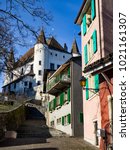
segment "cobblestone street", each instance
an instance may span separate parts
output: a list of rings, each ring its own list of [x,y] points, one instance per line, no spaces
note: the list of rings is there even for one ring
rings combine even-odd
[[[0,150],[27,150],[31,149],[36,150],[99,150],[87,142],[85,142],[82,138],[78,138],[70,137],[66,135],[61,132],[44,126],[41,121],[26,121],[26,123],[20,127],[18,131],[18,135],[16,139],[6,139],[0,142]]]

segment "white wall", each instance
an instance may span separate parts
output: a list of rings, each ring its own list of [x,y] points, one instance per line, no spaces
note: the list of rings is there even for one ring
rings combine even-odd
[[[48,122],[54,121],[55,123],[54,128],[55,128],[64,132],[70,135],[71,137],[72,133],[71,124],[65,125],[63,127],[62,123],[62,119],[61,120],[61,124],[59,125],[57,125],[57,120],[58,118],[62,118],[63,115],[64,116],[68,116],[66,115],[71,114],[71,102],[68,103],[70,104],[67,104],[63,105],[60,109],[56,110],[51,113],[49,113],[49,115],[50,121]]]

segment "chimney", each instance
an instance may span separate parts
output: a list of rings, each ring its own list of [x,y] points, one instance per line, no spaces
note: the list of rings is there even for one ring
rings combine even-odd
[[[65,42],[64,45],[64,50],[67,51],[68,51],[68,48]]]

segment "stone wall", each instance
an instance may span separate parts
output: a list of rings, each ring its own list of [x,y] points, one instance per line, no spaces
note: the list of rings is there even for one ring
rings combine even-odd
[[[1,112],[0,115],[0,137],[1,139],[3,135],[3,131],[16,130],[21,124],[25,119],[25,109],[24,105],[20,105],[20,106],[10,111],[5,112]]]

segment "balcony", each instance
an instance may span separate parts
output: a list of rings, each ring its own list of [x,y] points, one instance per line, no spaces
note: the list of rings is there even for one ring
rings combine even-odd
[[[47,85],[47,91],[49,94],[56,95],[60,93],[65,89],[67,89],[70,85],[70,81],[71,83],[70,78],[68,75],[69,74],[62,74],[64,75],[59,75],[55,77],[53,77],[50,81],[49,79],[49,83]]]

